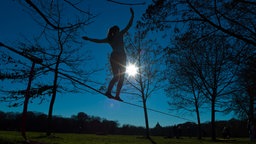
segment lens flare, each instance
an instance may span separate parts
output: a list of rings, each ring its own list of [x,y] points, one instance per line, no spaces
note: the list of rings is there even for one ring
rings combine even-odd
[[[138,67],[134,64],[129,63],[126,67],[126,72],[128,75],[129,76],[135,77],[138,73]]]

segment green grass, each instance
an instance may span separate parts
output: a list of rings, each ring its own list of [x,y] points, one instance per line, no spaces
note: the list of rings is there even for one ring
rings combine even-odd
[[[45,137],[44,133],[30,132],[28,132],[27,135],[28,139],[44,144],[150,144],[152,143],[148,140],[140,136],[134,136],[114,135],[104,135],[82,134],[61,134],[57,133],[50,137]],[[168,139],[161,137],[152,137],[152,139],[158,144],[211,144],[254,144],[249,142],[248,138],[233,138],[229,140],[218,139],[218,141],[216,142],[212,142],[209,138],[205,138],[201,140],[199,140],[195,138],[186,138],[178,139],[172,138]],[[24,140],[18,132],[14,132],[0,131],[0,144],[22,144]]]

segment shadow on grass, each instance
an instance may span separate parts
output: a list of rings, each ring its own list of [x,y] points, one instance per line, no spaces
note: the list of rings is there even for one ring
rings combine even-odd
[[[142,136],[140,137],[135,137],[138,139],[147,139],[153,144],[158,144],[150,137]]]
[[[49,136],[45,135],[40,135],[38,136],[34,136],[30,138],[33,139],[38,139],[36,140],[30,140],[23,141],[17,144],[48,144],[48,143],[36,141],[42,139],[63,139],[63,138],[52,135]]]
[[[149,141],[153,144],[158,144],[150,137],[148,137]]]
[[[236,142],[238,140],[232,139],[217,139],[216,142]]]
[[[220,139],[222,138],[214,140],[208,139],[201,139],[198,141],[202,144],[206,143],[206,144],[210,143],[208,144],[252,144],[248,141],[239,139],[233,138],[235,139]]]
[[[62,139],[64,138],[53,135],[48,136],[46,135],[41,135],[32,137],[34,139],[42,139],[46,138],[51,139]]]

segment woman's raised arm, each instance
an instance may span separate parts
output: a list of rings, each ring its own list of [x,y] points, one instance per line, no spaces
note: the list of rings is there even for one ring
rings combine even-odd
[[[81,37],[85,40],[86,40],[97,43],[107,43],[108,42],[107,38],[103,39],[98,39],[90,38],[86,36]]]
[[[122,34],[123,32],[123,34],[127,32],[132,25],[134,17],[134,12],[132,8],[130,8],[131,16],[131,17],[127,25],[121,32]]]

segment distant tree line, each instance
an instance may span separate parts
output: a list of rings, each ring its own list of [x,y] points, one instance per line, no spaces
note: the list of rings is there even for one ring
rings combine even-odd
[[[145,128],[131,125],[120,125],[117,121],[113,121],[98,117],[94,116],[90,116],[83,112],[77,113],[79,114],[73,115],[69,118],[60,116],[53,116],[53,122],[54,126],[52,129],[53,132],[62,133],[78,133],[93,134],[104,135],[111,134],[134,135],[145,135]],[[162,127],[158,122],[155,127],[150,129],[150,134],[156,136],[163,136],[167,138],[197,137],[197,123],[188,122],[182,124],[170,126]],[[247,122],[233,119],[227,121],[217,121],[217,136],[222,138],[223,132],[223,128],[228,127],[230,131],[230,137],[248,137]],[[21,113],[8,112],[4,112],[0,111],[0,130],[9,131],[20,131],[20,127],[22,115]],[[43,113],[35,112],[27,112],[27,121],[29,124],[27,128],[28,131],[45,132],[47,129],[47,115]],[[203,131],[202,136],[207,137],[211,136],[210,129],[211,126],[209,121],[209,123],[203,123],[202,126]]]

